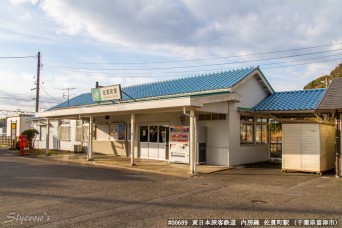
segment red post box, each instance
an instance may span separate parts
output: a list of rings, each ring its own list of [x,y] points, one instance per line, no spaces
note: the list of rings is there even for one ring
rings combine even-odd
[[[21,153],[21,156],[24,156],[24,148],[27,147],[28,142],[27,139],[27,135],[20,135],[19,138],[18,145],[20,149]]]

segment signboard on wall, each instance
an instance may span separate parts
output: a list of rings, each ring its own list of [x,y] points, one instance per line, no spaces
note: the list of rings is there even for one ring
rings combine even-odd
[[[121,88],[120,84],[116,85],[104,87],[96,88],[91,89],[92,97],[92,98],[94,102],[98,102],[110,100],[120,100],[121,98]]]

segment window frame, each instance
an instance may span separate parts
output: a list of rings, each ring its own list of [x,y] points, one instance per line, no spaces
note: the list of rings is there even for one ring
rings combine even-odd
[[[251,145],[265,145],[269,144],[269,118],[268,118],[261,116],[241,115],[240,113],[240,144],[241,146],[246,145],[246,146]],[[251,128],[252,130],[248,129]]]
[[[68,122],[62,122],[62,124],[61,125],[57,127],[57,137],[59,141],[71,141],[71,132],[70,121]],[[65,133],[68,132],[67,134]]]

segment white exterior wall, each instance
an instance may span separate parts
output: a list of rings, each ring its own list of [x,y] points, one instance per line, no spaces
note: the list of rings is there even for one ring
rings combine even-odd
[[[127,146],[127,142],[125,141],[116,141],[116,142],[108,140],[107,141],[93,140],[93,152],[96,153],[111,155],[118,155],[127,156],[128,149]],[[104,115],[99,117],[94,117],[94,120],[95,126],[99,124],[107,124],[108,126],[112,123],[116,123],[123,122],[127,124],[131,123],[130,122],[130,116],[128,115],[120,115],[116,116],[109,116],[109,119],[105,119]],[[126,138],[127,136],[127,132],[126,133]],[[126,130],[127,131],[127,127]]]
[[[75,140],[76,138],[76,120],[70,120],[70,140],[68,141],[59,141],[60,145],[60,149],[63,150],[70,151],[74,151],[74,145],[80,145],[80,142]]]
[[[239,103],[230,103],[229,107],[228,124],[228,136],[229,140],[228,144],[229,150],[229,166],[234,166],[243,164],[259,162],[269,160],[270,156],[269,145],[240,145],[240,114],[238,111],[238,107],[247,108],[252,108],[269,94],[262,88],[260,84],[255,77],[247,78],[245,82],[239,84],[239,86],[233,91],[242,96],[242,101]]]
[[[28,120],[30,116],[23,116],[19,115],[19,116],[8,117],[6,122],[7,122],[6,136],[11,136],[11,124],[12,122],[16,122],[16,135],[17,137],[25,130],[29,129],[31,125],[31,122],[29,121]]]
[[[206,163],[212,165],[217,165],[228,166],[228,156],[227,133],[227,120],[209,120],[207,121],[199,121],[199,125],[201,126],[205,126],[206,128],[207,133],[206,152]]]
[[[80,141],[76,141],[76,120],[70,120],[70,140],[66,141],[59,141],[57,137],[58,124],[59,120],[50,120],[50,128],[49,149],[58,149],[66,151],[74,151],[74,145],[80,145],[81,143]],[[35,122],[34,127],[34,128],[38,130],[40,134],[40,135],[37,136],[35,143],[35,148],[41,149],[45,149],[46,147],[46,132],[47,131],[41,132],[41,126],[36,124]],[[42,125],[45,129],[45,131],[47,127],[46,125]]]
[[[31,126],[31,121],[29,121],[29,117],[27,116],[20,116],[20,129],[17,129],[20,131],[17,131],[17,135],[19,135],[25,130],[29,129]]]
[[[206,153],[206,163],[212,165],[217,165],[228,166],[229,162],[228,161],[228,119],[224,120],[214,120],[198,121],[198,126],[205,126],[207,132]],[[211,113],[215,113],[228,114],[228,102],[219,102],[206,104],[198,111],[205,111]]]
[[[40,126],[35,122],[34,122],[33,126],[37,131],[38,129],[39,134],[36,139],[35,144],[35,148],[40,149],[45,149],[46,147],[46,134],[47,126],[45,125]],[[60,149],[58,148],[57,131],[58,121],[56,120],[50,120],[50,138],[49,145],[50,149]],[[41,127],[45,128],[45,132],[41,132]]]

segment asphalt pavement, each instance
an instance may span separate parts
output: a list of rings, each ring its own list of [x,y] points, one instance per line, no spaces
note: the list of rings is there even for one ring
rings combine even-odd
[[[242,224],[251,227],[260,227],[266,225],[266,221],[270,222],[268,227],[281,227],[286,225],[286,221],[308,224],[304,227],[328,227],[332,224],[342,228],[342,179],[334,177],[333,173],[328,173],[321,176],[305,173],[281,173],[279,164],[259,164],[207,174],[195,177],[180,177],[112,167],[100,167],[82,164],[57,161],[42,157],[28,156],[20,157],[11,151],[0,149],[0,227],[166,227],[182,227],[180,225],[210,227],[217,226],[235,227]]]

